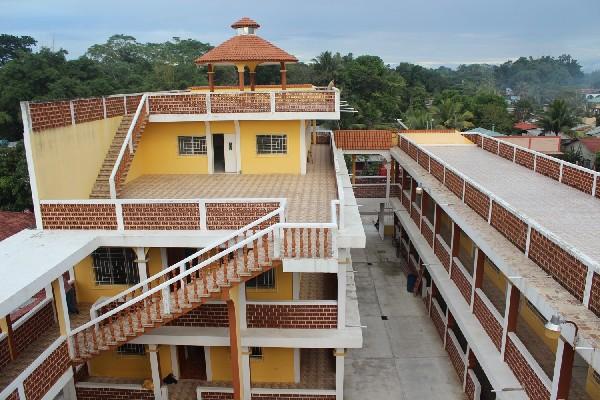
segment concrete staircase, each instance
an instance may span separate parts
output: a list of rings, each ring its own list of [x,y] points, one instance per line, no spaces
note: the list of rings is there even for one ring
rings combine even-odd
[[[133,115],[124,115],[120,125],[117,130],[110,147],[106,155],[90,195],[90,199],[105,199],[110,198],[110,194],[109,179],[116,162],[126,136],[133,119]],[[143,132],[147,119],[141,122],[141,129],[140,133]],[[130,166],[130,161],[125,166],[125,172],[124,176],[126,176]],[[134,141],[134,152],[137,145],[137,141]]]

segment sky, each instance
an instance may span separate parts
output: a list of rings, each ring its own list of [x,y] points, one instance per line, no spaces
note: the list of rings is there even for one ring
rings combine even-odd
[[[500,63],[523,56],[559,55],[567,53],[579,60],[585,71],[600,70],[600,0],[307,0],[292,1],[274,0],[195,0],[139,0],[0,0],[0,33],[34,36],[42,46],[67,49],[70,57],[79,57],[93,44],[105,42],[110,35],[120,33],[132,35],[140,42],[163,42],[175,36],[195,39],[216,45],[235,34],[229,25],[243,16],[250,16],[263,26],[257,33],[304,61],[309,61],[323,51],[330,50],[345,53],[378,55],[388,64],[409,62],[432,67],[443,65],[451,67],[471,63]]]

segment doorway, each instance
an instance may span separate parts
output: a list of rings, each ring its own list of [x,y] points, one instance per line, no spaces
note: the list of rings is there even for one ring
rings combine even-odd
[[[206,380],[206,365],[204,347],[200,346],[177,346],[177,351],[180,379],[193,379]]]
[[[237,172],[236,151],[235,134],[212,134],[213,144],[213,169],[214,173],[233,173]]]

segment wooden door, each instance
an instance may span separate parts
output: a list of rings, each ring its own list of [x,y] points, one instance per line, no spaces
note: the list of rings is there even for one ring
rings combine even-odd
[[[206,369],[204,348],[201,346],[177,346],[180,377],[182,379],[195,379],[206,380]]]

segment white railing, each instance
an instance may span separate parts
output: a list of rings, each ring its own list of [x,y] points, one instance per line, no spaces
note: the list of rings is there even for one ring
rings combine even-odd
[[[333,132],[330,130],[329,132],[331,140],[332,154],[333,161],[336,178],[336,185],[338,197],[339,217],[338,219],[339,229],[344,229],[344,216],[345,198],[341,176],[344,174],[342,169],[340,168],[339,161],[337,157],[338,153]],[[335,214],[335,208],[334,210],[334,216]]]
[[[129,147],[130,154],[133,154],[133,132],[136,126],[141,113],[146,105],[148,95],[146,92],[142,97],[132,120],[126,136],[121,147],[120,151],[112,170],[109,180],[110,193],[111,199],[116,199],[117,194],[115,181],[115,177],[117,173],[124,156],[127,147]]]

